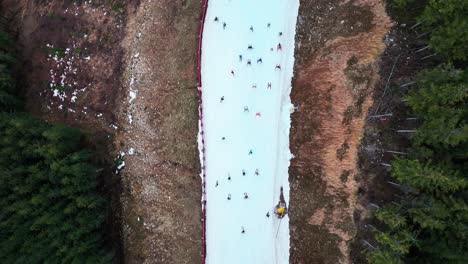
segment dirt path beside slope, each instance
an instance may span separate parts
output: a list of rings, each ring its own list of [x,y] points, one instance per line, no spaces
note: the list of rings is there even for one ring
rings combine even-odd
[[[122,172],[123,191],[122,195],[124,248],[125,262],[130,264],[155,263],[201,263],[201,184],[199,174],[200,169],[197,146],[198,114],[196,71],[196,60],[199,23],[202,8],[200,0],[161,0],[157,1],[143,0],[136,12],[129,18],[124,41],[126,68],[123,75],[123,90],[118,101],[118,122],[120,126],[116,141],[116,147],[125,153],[125,167]]]
[[[377,60],[384,47],[383,39],[392,24],[385,12],[383,1],[379,0],[340,1],[318,1],[302,0],[299,12],[296,41],[296,66],[291,97],[298,110],[292,115],[291,142],[291,150],[295,157],[291,162],[290,171],[291,197],[290,206],[291,250],[290,263],[304,264],[315,263],[350,263],[349,242],[357,232],[352,216],[355,210],[357,188],[355,179],[358,147],[362,133],[363,121],[371,104],[371,95],[378,76],[377,71]]]

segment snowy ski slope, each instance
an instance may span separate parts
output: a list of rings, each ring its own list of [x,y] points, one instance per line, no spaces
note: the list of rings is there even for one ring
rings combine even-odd
[[[273,213],[274,206],[279,202],[280,186],[284,188],[285,200],[289,201],[288,167],[291,156],[289,149],[290,112],[292,108],[289,95],[290,93],[294,59],[294,39],[299,0],[209,0],[203,32],[201,69],[206,165],[206,264],[256,264],[289,263],[289,217],[285,217],[280,221]],[[278,64],[282,69],[275,68]],[[249,196],[245,200],[245,193]]]

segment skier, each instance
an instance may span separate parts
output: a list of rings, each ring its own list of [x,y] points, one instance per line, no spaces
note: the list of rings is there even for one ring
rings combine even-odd
[[[281,70],[281,67],[278,63],[275,67],[275,69],[277,69]]]
[[[282,31],[281,33],[280,31],[278,35],[281,37],[283,35]]]
[[[270,81],[267,85],[267,88],[270,89],[271,89],[271,85]]]
[[[230,72],[232,75],[233,77],[234,75],[234,71],[232,69]]]
[[[247,66],[251,66],[251,60],[249,60],[251,59],[247,60]]]
[[[223,95],[220,99],[220,103],[222,103],[224,101],[224,97]]]
[[[228,174],[228,179],[230,182],[231,178],[231,177],[229,173]]]
[[[249,197],[247,193],[245,191],[244,195],[244,199],[248,199],[248,197]]]
[[[245,230],[243,226],[242,225],[241,233],[244,234],[245,232]]]
[[[246,106],[244,106],[244,112],[249,112],[249,108]]]
[[[225,29],[227,24],[225,23],[227,22],[223,22],[223,29]]]
[[[255,175],[259,176],[259,170],[257,168],[255,171]]]
[[[253,150],[249,150],[249,155],[252,155],[253,154]]]
[[[260,59],[257,59],[257,64],[260,63],[264,62],[262,60],[262,58],[258,58]]]
[[[231,194],[229,193],[227,197],[227,200],[231,200]]]
[[[252,86],[253,89],[256,89],[257,87],[256,83],[255,85],[254,83]]]
[[[256,115],[256,117],[261,117],[261,113],[259,112],[257,112]]]
[[[242,175],[245,176],[246,174],[245,170],[243,168],[242,173]]]
[[[239,55],[239,62],[242,62],[242,55]]]
[[[271,24],[270,22],[269,24],[268,22],[267,27],[270,28]]]
[[[270,216],[269,212],[267,212],[266,217],[269,218]]]
[[[281,43],[278,43],[277,47],[277,51],[282,50],[282,46]]]
[[[250,29],[252,32],[254,31],[253,26],[251,26]]]
[[[218,185],[218,181],[217,179],[215,186],[216,188]]]
[[[252,45],[248,45],[248,50],[252,50],[253,48],[253,46]]]
[[[223,136],[222,139],[223,140],[227,139]]]
[[[218,22],[218,17],[215,17],[214,20],[214,22]]]

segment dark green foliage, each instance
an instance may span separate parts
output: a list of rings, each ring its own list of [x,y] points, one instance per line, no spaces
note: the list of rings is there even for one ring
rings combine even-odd
[[[429,45],[433,51],[442,56],[449,61],[458,61],[463,62],[467,60],[468,48],[468,21],[467,17],[468,11],[468,1],[464,0],[390,0],[389,5],[394,16],[398,17],[399,22],[404,23],[416,24],[421,25],[415,29],[420,32],[425,32],[429,33]]]
[[[15,82],[12,76],[11,70],[12,66],[15,61],[13,56],[11,47],[13,44],[11,40],[8,35],[0,31],[0,111],[5,111],[16,108],[20,105],[20,101],[18,99],[15,95],[16,91]]]
[[[82,136],[79,130],[61,125],[49,125],[24,112],[18,112],[21,103],[16,97],[16,89],[11,70],[14,62],[11,49],[12,41],[0,31],[0,261],[5,264],[16,263],[20,264],[49,263],[111,263],[114,255],[104,246],[103,227],[107,206],[104,199],[97,194],[96,182],[96,169],[91,165],[90,158],[91,153],[83,149]]]
[[[402,160],[397,160],[392,163],[392,176],[403,184],[419,190],[435,194],[438,194],[458,191],[468,187],[468,179],[462,175],[459,171],[453,169],[448,166],[444,166],[440,164],[432,164],[428,162],[424,164],[420,161],[416,160],[400,159]]]
[[[108,263],[113,258],[103,249],[100,229],[103,223],[103,213],[105,206],[103,199],[96,195],[96,169],[89,164],[89,153],[81,149],[80,142],[81,136],[78,130],[63,126],[50,126],[25,114],[5,114],[0,114],[0,198],[0,259],[7,260],[3,263]]]
[[[379,245],[377,249],[368,251],[367,256],[369,263],[468,263],[468,169],[467,165],[468,151],[468,109],[467,105],[468,93],[468,74],[466,70],[458,70],[450,66],[442,66],[423,72],[418,76],[417,88],[409,92],[407,99],[413,115],[416,115],[423,121],[412,138],[412,155],[406,159],[397,159],[392,162],[391,175],[403,186],[404,194],[398,205],[388,205],[376,211],[375,216],[384,226],[383,231],[375,230],[375,238]]]
[[[466,61],[468,54],[468,20],[467,16],[468,12],[468,1],[464,0],[430,0],[423,12],[419,17],[419,21],[422,23],[424,28],[431,31],[431,35],[429,44],[433,50],[451,60],[455,60]]]
[[[466,150],[468,146],[468,107],[467,103],[468,93],[468,70],[457,70],[450,66],[444,65],[428,71],[423,71],[418,77],[418,88],[410,92],[407,97],[408,101],[408,105],[412,108],[413,112],[424,121],[417,131],[413,139],[414,144],[421,157],[443,159],[449,160],[456,159],[459,161],[468,158],[468,153]]]
[[[367,256],[367,260],[369,263],[378,264],[401,264],[403,263],[401,259],[391,251],[386,249],[379,249],[381,248],[368,252]]]

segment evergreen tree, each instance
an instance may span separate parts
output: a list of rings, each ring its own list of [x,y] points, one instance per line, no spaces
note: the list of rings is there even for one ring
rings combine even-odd
[[[451,60],[455,60],[466,61],[468,54],[468,46],[465,44],[468,43],[468,20],[466,17],[468,13],[468,1],[464,0],[430,0],[423,11],[418,20],[422,23],[425,29],[432,32],[431,33],[429,44],[433,50]]]
[[[456,70],[451,66],[446,65],[427,71],[422,72],[418,78],[418,88],[411,92],[407,95],[408,105],[412,108],[413,112],[424,120],[423,124],[419,127],[413,141],[417,145],[430,145],[438,149],[445,149],[459,145],[467,146],[468,140],[468,109],[467,105],[468,91],[468,71],[464,70]]]
[[[11,69],[15,60],[12,54],[14,52],[12,48],[13,42],[6,33],[0,31],[0,111],[6,111],[15,108],[19,107],[21,101],[15,96],[16,90],[15,82],[12,76]]]
[[[104,248],[101,230],[104,219],[105,201],[96,194],[96,170],[89,162],[90,153],[80,148],[81,135],[78,130],[63,126],[50,126],[26,114],[12,113],[8,114],[2,113],[0,117],[0,197],[0,258],[8,263],[109,263],[112,257]]]
[[[452,169],[447,166],[444,166],[440,164],[433,164],[428,162],[424,164],[417,160],[398,159],[392,162],[392,176],[401,183],[412,188],[429,193],[439,194],[446,193],[455,192],[465,188],[468,186],[468,179],[462,175],[459,171]]]

